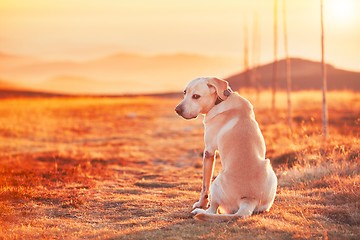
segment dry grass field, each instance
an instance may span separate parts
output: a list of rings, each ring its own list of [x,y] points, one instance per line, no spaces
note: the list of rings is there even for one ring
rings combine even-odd
[[[325,142],[321,135],[321,92],[294,93],[293,134],[289,134],[286,122],[286,101],[283,92],[278,95],[278,111],[270,111],[269,93],[263,93],[258,101],[250,94],[245,95],[255,104],[255,112],[267,144],[267,155],[271,160],[279,180],[277,196],[270,212],[230,222],[208,223],[194,220],[190,214],[192,205],[198,198],[201,187],[203,136],[202,118],[186,121],[177,116],[173,109],[180,99],[148,97],[118,98],[8,98],[0,100],[0,239],[7,239],[322,239],[360,239],[360,95],[352,92],[329,92],[329,137]],[[220,171],[221,166],[218,160],[216,172]]]

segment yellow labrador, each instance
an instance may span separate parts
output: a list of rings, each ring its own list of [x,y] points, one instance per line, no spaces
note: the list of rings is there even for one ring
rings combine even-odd
[[[269,159],[265,159],[266,148],[264,139],[255,118],[253,107],[250,102],[230,89],[227,82],[217,78],[210,77],[195,79],[188,84],[184,92],[184,98],[175,110],[179,115],[186,119],[196,118],[199,114],[204,114],[204,135],[205,147],[203,157],[203,183],[199,201],[194,204],[192,212],[197,219],[210,221],[227,220],[241,217],[245,218],[256,212],[269,211],[275,198],[277,185],[277,178],[273,170]],[[219,154],[221,159],[222,171],[211,184],[214,167],[216,150]],[[209,204],[209,209],[204,210]]]

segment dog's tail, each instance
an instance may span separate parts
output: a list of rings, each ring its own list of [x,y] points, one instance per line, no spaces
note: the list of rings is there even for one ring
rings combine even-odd
[[[195,218],[195,219],[203,221],[216,222],[220,222],[236,220],[242,218],[246,218],[249,216],[242,216],[236,213],[234,214],[219,214],[203,213],[199,213],[193,217]]]
[[[258,201],[255,199],[249,199],[245,198],[244,200],[243,198],[240,204],[240,208],[236,213],[232,214],[220,214],[204,212],[199,212],[201,213],[196,214],[194,218],[199,220],[206,221],[215,221],[213,222],[229,221],[238,219],[242,218],[243,219],[250,217],[254,212],[256,213],[264,211],[265,210],[266,211],[269,209],[265,209],[262,205],[259,209],[258,205]]]

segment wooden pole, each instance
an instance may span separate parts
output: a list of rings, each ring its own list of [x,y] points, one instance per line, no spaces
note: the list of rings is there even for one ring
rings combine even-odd
[[[291,86],[292,82],[291,77],[291,62],[289,57],[288,48],[287,26],[286,4],[286,0],[283,0],[283,24],[284,42],[284,46],[286,62],[286,72],[287,92],[287,103],[288,109],[287,114],[289,130],[290,130],[290,135],[292,132],[292,111],[291,92]]]
[[[325,53],[324,44],[324,37],[325,39],[324,32],[324,27],[323,4],[323,0],[320,0],[321,14],[321,58],[322,84],[322,122],[323,134],[324,138],[327,138],[328,134],[328,117],[327,102],[326,98],[327,86],[327,75],[325,61],[325,56],[324,51]]]
[[[250,85],[249,70],[249,51],[248,34],[248,30],[247,21],[244,17],[244,72],[245,70],[244,75],[245,79],[244,84],[248,86],[246,87],[250,87],[251,83]]]
[[[272,86],[272,110],[275,110],[276,106],[276,97],[277,79],[277,0],[274,0],[274,41],[274,60],[273,67]]]
[[[252,49],[252,78],[255,85],[256,93],[256,102],[258,105],[260,98],[260,73],[259,75],[258,70],[260,59],[260,54],[261,44],[259,30],[259,25],[258,14],[254,12],[253,19],[253,25],[252,44],[253,42]]]

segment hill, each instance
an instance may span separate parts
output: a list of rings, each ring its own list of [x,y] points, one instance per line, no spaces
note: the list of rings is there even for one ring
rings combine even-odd
[[[0,71],[2,72],[7,71],[13,68],[15,68],[19,66],[30,64],[36,62],[40,63],[42,61],[36,58],[31,57],[27,56],[22,56],[4,53],[5,52],[0,52]]]
[[[0,89],[0,99],[11,98],[42,98],[47,97],[45,98],[54,97],[68,97],[69,95],[60,94],[54,93],[42,92],[38,91],[26,90],[16,90]]]
[[[82,77],[72,76],[59,76],[45,81],[38,84],[33,85],[32,89],[39,90],[47,92],[52,92],[72,94],[76,94],[91,93],[96,94],[96,93],[100,94],[105,92],[112,93],[111,89],[112,83],[105,83],[91,79]]]
[[[53,93],[39,90],[35,90],[32,88],[28,88],[21,85],[15,84],[9,81],[0,80],[0,99],[3,98],[9,98],[36,97],[52,97],[69,96],[67,95],[57,93]]]
[[[9,89],[15,89],[18,87],[14,84],[10,83],[6,81],[0,80],[0,90]]]
[[[321,89],[322,85],[321,76],[321,63],[297,58],[291,58],[292,82],[292,89],[296,91],[303,90],[310,90]],[[338,69],[327,63],[327,70],[328,90],[347,90],[360,91],[360,72],[354,72]],[[230,86],[234,89],[238,89],[246,87],[255,87],[255,83],[252,70],[236,74],[225,79],[230,82]],[[272,80],[273,63],[269,63],[258,67],[257,72],[259,79],[259,87],[264,88],[271,88]],[[280,60],[277,67],[278,77],[278,89],[286,89],[286,82],[285,71],[286,67],[285,60]],[[247,73],[249,77],[247,81],[246,79]]]
[[[226,76],[238,68],[238,62],[231,58],[213,57],[191,54],[168,54],[148,56],[144,55],[127,53],[120,53],[100,58],[82,62],[68,61],[46,61],[31,57],[6,54],[0,52],[0,79],[16,79],[4,87],[9,90],[10,85],[17,85],[33,91],[40,91],[77,94],[117,95],[122,94],[148,94],[170,92],[177,92],[185,86],[189,80],[199,76]],[[296,58],[292,58],[292,90],[300,90],[321,89],[321,64],[317,62]],[[360,91],[360,73],[342,70],[327,64],[328,84],[328,90],[347,90]],[[227,79],[234,90],[245,87],[255,87],[255,81],[245,79],[246,74],[251,77],[253,70],[233,75]],[[257,72],[259,79],[258,83],[261,88],[271,88],[273,63],[269,63],[258,67]],[[281,59],[278,63],[278,89],[286,89],[285,72],[285,61]]]
[[[120,53],[87,61],[80,62],[70,61],[46,61],[15,56],[4,54],[0,55],[0,67],[1,77],[5,79],[15,79],[29,87],[37,87],[51,91],[87,93],[146,93],[176,91],[183,88],[188,81],[197,76],[208,75],[224,76],[234,72],[238,64],[232,58],[212,57],[200,55],[188,54],[172,54],[154,55],[150,56],[137,54],[125,53]],[[89,92],[87,85],[82,85],[84,78],[93,83],[97,82],[97,87]],[[59,79],[63,79],[65,83],[63,87],[59,88]],[[48,82],[56,82],[53,88]],[[69,78],[71,78],[72,85],[68,86]]]

